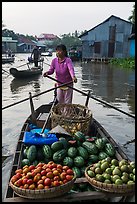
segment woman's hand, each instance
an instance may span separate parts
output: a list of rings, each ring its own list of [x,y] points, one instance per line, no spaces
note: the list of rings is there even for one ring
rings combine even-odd
[[[72,82],[77,83],[77,79],[74,75],[73,80],[74,81]]]
[[[48,74],[48,72],[45,72],[43,75],[45,78]]]

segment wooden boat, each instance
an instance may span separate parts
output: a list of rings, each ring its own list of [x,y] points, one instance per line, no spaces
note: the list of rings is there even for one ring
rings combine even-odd
[[[31,62],[24,64],[28,66],[28,69],[25,69],[19,70],[16,68],[10,68],[10,70],[9,70],[11,75],[16,78],[20,78],[18,79],[23,78],[21,79],[27,78],[31,78],[38,75],[42,74],[43,68],[43,64],[44,58],[42,58],[37,62],[39,63],[38,67],[36,67],[32,65],[33,61],[31,61]],[[22,65],[18,67],[24,66]]]
[[[68,54],[72,61],[81,61],[82,59],[82,57],[81,52],[79,52],[75,50],[70,50],[68,53]]]
[[[52,52],[48,51],[49,52],[42,53],[41,56],[45,56],[46,58],[46,56],[51,57],[52,56]]]
[[[13,77],[18,78],[32,78],[34,76],[42,74],[43,68],[41,67],[33,67],[33,68],[21,70],[19,70],[15,68],[10,68],[10,73]]]
[[[11,63],[12,63],[16,60],[15,59],[14,55],[10,57],[6,56],[2,56],[2,64]]]
[[[64,195],[59,197],[33,200],[35,202],[67,202],[69,199],[69,202],[84,201],[94,200],[99,202],[105,199],[109,202],[126,202],[126,200],[134,195],[134,191],[133,193],[114,193],[99,191],[93,190],[95,191],[89,191],[77,192],[73,191],[65,194]],[[93,137],[103,137],[107,139],[115,148],[116,152],[116,158],[120,160],[123,159],[129,160],[125,153],[124,153],[120,147],[109,134],[101,125],[96,119],[92,118],[89,129],[89,133],[87,134]],[[26,120],[22,127],[21,131],[14,156],[14,158],[10,176],[9,181],[12,175],[13,176],[16,169],[20,168],[20,161],[22,157],[24,146],[23,141],[24,133],[29,130],[29,125],[33,118],[33,114],[31,114]],[[51,103],[42,105],[35,110],[35,118],[37,118],[37,126],[41,128],[42,128],[46,121],[52,106],[53,102]],[[4,200],[4,202],[32,202],[32,200],[30,199],[23,198],[17,195],[13,190],[9,184],[7,188]],[[85,176],[80,178],[76,178],[75,184],[80,184],[87,183],[88,181]],[[46,128],[52,127],[51,126],[51,119],[49,118]]]

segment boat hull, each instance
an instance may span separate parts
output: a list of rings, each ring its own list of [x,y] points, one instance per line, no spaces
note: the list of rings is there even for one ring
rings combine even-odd
[[[4,57],[6,58],[2,57],[2,64],[11,63],[13,63],[15,59],[14,57]]]
[[[33,68],[25,70],[17,70],[16,68],[12,68],[10,69],[10,73],[13,77],[18,78],[28,78],[38,75],[42,74],[43,68],[39,67],[37,68]]]

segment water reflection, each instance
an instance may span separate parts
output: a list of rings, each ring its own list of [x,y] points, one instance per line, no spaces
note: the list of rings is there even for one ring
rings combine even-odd
[[[107,64],[102,64],[88,63],[82,65],[82,89],[90,90],[92,94],[93,95],[98,97],[96,98],[100,98],[105,101],[106,101],[111,104],[117,102],[116,106],[124,106],[121,104],[127,103],[131,112],[134,114],[135,112],[135,86],[134,88],[135,82],[135,77],[134,79],[135,74],[133,70],[122,69],[118,69],[115,67],[111,65]],[[129,82],[126,85],[125,82]]]
[[[30,86],[34,87],[34,89],[36,93],[40,92],[40,84],[39,80],[40,76],[34,76],[32,80],[32,78],[21,79],[17,79],[15,78],[11,81],[10,86],[11,90],[14,95],[14,93],[16,94],[21,92],[23,88],[24,89],[26,88],[26,86]]]

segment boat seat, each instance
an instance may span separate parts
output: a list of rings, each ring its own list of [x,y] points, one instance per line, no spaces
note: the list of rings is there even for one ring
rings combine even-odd
[[[49,114],[50,113],[40,113],[37,118],[37,126],[41,128],[43,127],[44,123],[46,120]],[[49,122],[47,124],[47,128],[51,128],[49,127],[50,121],[50,119]]]

